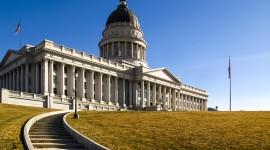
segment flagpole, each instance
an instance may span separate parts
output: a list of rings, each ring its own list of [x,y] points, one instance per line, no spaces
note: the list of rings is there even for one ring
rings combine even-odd
[[[21,27],[22,27],[20,23],[20,43],[19,50],[21,49],[22,41],[22,33],[21,32],[22,28]]]
[[[229,58],[229,71],[230,85],[230,107],[229,105],[230,108],[230,112],[231,110],[231,70],[230,57]]]

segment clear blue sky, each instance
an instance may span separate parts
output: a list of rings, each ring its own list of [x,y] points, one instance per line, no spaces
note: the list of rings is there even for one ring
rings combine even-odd
[[[155,68],[166,67],[174,74],[180,76],[182,82],[199,88],[207,90],[210,96],[208,106],[213,107],[218,106],[220,110],[229,110],[229,104],[228,57],[232,56],[232,110],[270,110],[270,8],[270,0],[264,0],[166,0],[128,0],[128,6],[138,17],[148,45],[147,52],[147,60],[150,67]],[[38,45],[43,39],[48,39],[60,44],[96,55],[99,55],[98,44],[107,19],[110,13],[115,10],[119,2],[118,0],[0,0],[0,49],[1,51],[0,58],[2,58],[7,49],[18,49],[19,45],[19,36],[14,36],[14,32],[19,21],[22,20],[22,30],[23,44]]]

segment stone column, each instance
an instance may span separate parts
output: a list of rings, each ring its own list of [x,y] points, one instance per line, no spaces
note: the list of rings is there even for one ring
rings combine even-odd
[[[12,82],[13,86],[12,84],[12,90],[16,91],[16,84],[15,80],[16,82],[16,77],[15,70],[13,70],[12,73],[13,74],[12,77],[13,77]]]
[[[172,95],[171,94],[171,88],[169,88],[169,92],[168,105],[168,110],[171,110],[172,109],[171,104]]]
[[[187,95],[185,95],[186,99],[185,97],[186,106],[186,110],[190,110],[189,96]]]
[[[31,65],[31,91],[32,93],[36,93],[35,88],[36,79],[34,78],[36,78],[35,71],[36,67],[35,69],[35,65],[37,64],[33,63]]]
[[[64,73],[65,75],[64,70],[65,64],[62,62],[59,63],[59,68],[57,72],[58,72],[57,77],[59,79],[56,79],[60,82],[57,83],[57,89],[60,89],[56,91],[60,91],[57,93],[62,97],[60,98],[65,98],[66,96],[65,97],[65,92],[64,85],[65,87],[64,82]],[[84,78],[84,75],[83,76]]]
[[[53,70],[54,60],[50,60],[49,63],[49,68],[48,73],[49,71],[48,78],[49,84],[48,82],[49,89],[49,93],[52,95],[54,95],[53,88]],[[39,65],[36,65],[36,74],[37,73],[36,77],[38,77],[38,72],[39,72],[38,68],[40,67],[37,67]],[[36,89],[37,92],[38,90],[39,87],[38,83],[38,81],[36,81],[36,82],[36,88],[37,87]],[[70,91],[69,89],[68,94],[69,92],[72,93],[71,89]]]
[[[156,83],[153,83],[153,106],[156,106],[156,102],[157,104],[156,99]]]
[[[16,91],[20,91],[19,88],[20,81],[20,77],[19,68],[16,68]],[[31,83],[34,84],[34,82]]]
[[[152,106],[150,104],[151,93],[150,82],[147,82],[147,107],[148,107]]]
[[[198,98],[195,97],[195,105],[196,111],[200,110],[198,108]]]
[[[26,63],[25,66],[25,92],[29,92],[29,63]]]
[[[201,99],[199,97],[198,102],[198,111],[201,111]]]
[[[38,93],[39,95],[40,91],[39,88],[40,90],[40,84],[39,86],[40,80],[39,76],[40,78],[39,73],[40,72],[39,68],[40,70],[39,63],[36,63],[36,64],[35,68],[36,66],[35,73],[36,78],[34,79],[36,79],[35,84],[36,84],[35,87],[35,93]],[[53,93],[53,90],[52,91]]]
[[[166,110],[166,86],[164,86],[163,93],[163,107],[162,105],[163,110]]]
[[[177,90],[173,89],[172,100],[172,110],[175,111],[176,111],[176,91]]]
[[[94,88],[94,71],[91,71],[90,74],[90,97],[89,97],[91,101],[91,102],[95,102],[94,97],[94,91],[95,93]]]
[[[133,43],[131,41],[131,58],[135,57],[133,55]]]
[[[77,84],[78,88],[78,97],[79,97],[83,100],[81,101],[85,101],[84,87],[85,69],[84,68],[80,68],[78,71],[78,80]]]
[[[118,95],[118,79],[119,78],[115,77],[115,100],[116,106],[119,106]]]
[[[133,83],[133,91],[132,96],[133,94],[133,100],[135,100],[131,103],[134,107],[137,106],[138,106],[138,90],[139,92],[138,87],[138,83],[139,82],[135,81]]]
[[[131,109],[132,105],[132,82],[133,81],[129,80],[129,106]]]
[[[180,90],[179,88],[177,99],[178,103],[177,101],[177,110],[180,111],[183,105],[182,106],[182,102]]]
[[[185,95],[181,94],[181,109],[183,112],[184,108],[184,96]]]
[[[126,93],[125,84],[125,80],[123,77],[122,82],[122,86],[123,94],[122,92],[123,96],[122,94],[123,100],[123,107],[126,107]]]
[[[145,107],[144,98],[144,80],[142,80],[141,83],[141,100],[140,98],[141,107],[144,108]]]
[[[97,79],[98,77],[98,83],[96,85],[97,91],[96,95],[97,94],[96,96],[97,100],[101,101],[99,102],[102,103],[103,103],[103,98],[102,100],[103,95],[102,90],[102,85],[103,87],[102,82],[103,74],[101,73],[99,73]]]
[[[20,91],[23,92],[24,90],[24,84],[23,84],[25,79],[24,78],[24,71],[23,66],[20,66],[21,70],[21,72],[19,73],[21,73],[20,77],[21,81],[20,79],[21,82],[20,87]]]
[[[158,85],[158,104],[160,107],[161,103],[161,94],[162,96],[161,91],[161,85]]]
[[[41,77],[42,83],[41,81],[42,85],[41,83],[42,87],[42,92],[40,92],[44,95],[48,95],[48,59],[44,59],[42,62],[41,73],[41,75],[42,79]]]
[[[207,111],[207,100],[204,100],[204,110]]]
[[[107,85],[106,89],[107,87],[107,94],[106,92],[107,96],[106,97],[109,105],[111,105],[111,76],[109,75],[107,75],[107,83],[106,87]]]

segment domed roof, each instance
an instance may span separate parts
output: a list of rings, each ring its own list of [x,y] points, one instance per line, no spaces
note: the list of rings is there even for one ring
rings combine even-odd
[[[106,27],[107,27],[112,24],[114,23],[118,23],[123,22],[129,23],[133,26],[137,28],[140,28],[140,25],[138,20],[135,14],[127,7],[126,2],[125,0],[120,0],[121,3],[119,4],[117,9],[111,13],[106,23]]]

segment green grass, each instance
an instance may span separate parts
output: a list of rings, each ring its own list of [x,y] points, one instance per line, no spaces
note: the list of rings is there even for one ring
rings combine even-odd
[[[37,115],[47,112],[53,111],[53,109],[37,108],[33,107],[29,107],[13,105],[4,104],[0,104],[0,149],[3,150],[14,150],[16,149],[21,150],[25,149],[23,147],[22,135],[23,125],[31,118]]]
[[[270,112],[102,112],[85,111],[79,112],[80,118],[77,120],[72,118],[70,114],[67,119],[69,124],[83,134],[101,144],[113,149],[139,149],[143,150],[152,149],[224,149],[270,149]]]

